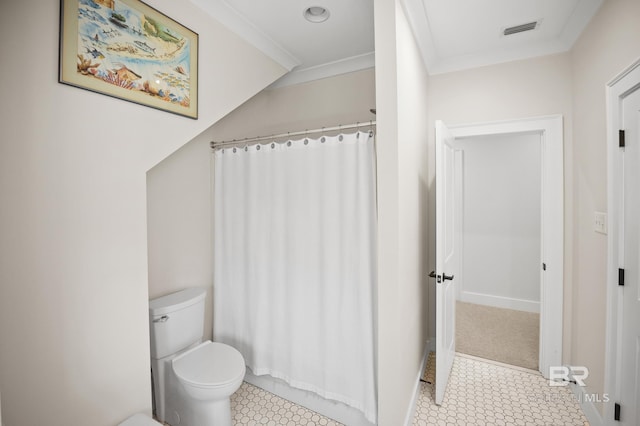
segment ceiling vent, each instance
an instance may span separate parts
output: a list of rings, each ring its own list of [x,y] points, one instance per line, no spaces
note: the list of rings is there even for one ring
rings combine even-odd
[[[538,21],[528,23],[524,24],[506,28],[503,30],[503,34],[506,36],[523,32],[530,31],[536,29],[538,25]]]

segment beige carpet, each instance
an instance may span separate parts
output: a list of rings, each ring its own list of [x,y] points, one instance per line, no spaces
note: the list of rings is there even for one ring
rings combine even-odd
[[[456,351],[466,354],[534,370],[538,370],[539,330],[539,314],[473,304],[461,302],[456,303]]]

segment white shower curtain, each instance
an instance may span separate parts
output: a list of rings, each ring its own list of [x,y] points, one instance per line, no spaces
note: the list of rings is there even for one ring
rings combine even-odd
[[[373,134],[366,131],[343,135],[226,149],[215,150],[214,221],[214,338],[237,348],[243,355],[247,364],[256,375],[268,374],[284,380],[294,387],[314,392],[328,399],[340,401],[361,411],[370,422],[376,423],[376,390],[375,386],[373,290],[375,286],[376,226],[375,180]]]

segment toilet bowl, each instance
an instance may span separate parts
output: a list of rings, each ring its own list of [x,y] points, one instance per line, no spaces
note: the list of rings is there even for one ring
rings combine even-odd
[[[200,426],[204,425],[231,426],[230,396],[241,386],[246,370],[244,359],[237,349],[223,343],[208,341],[202,342],[204,319],[204,300],[207,290],[200,288],[190,288],[149,301],[149,309],[153,392],[157,419],[172,426]]]
[[[195,412],[193,422],[199,424],[231,425],[230,397],[241,386],[246,370],[243,357],[237,350],[230,346],[216,342],[207,341],[175,357],[172,362],[173,371],[186,395],[198,406]]]

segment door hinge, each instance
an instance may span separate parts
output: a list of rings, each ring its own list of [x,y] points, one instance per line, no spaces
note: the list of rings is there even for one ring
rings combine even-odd
[[[546,271],[547,267],[546,263],[542,263],[542,267],[543,271]]]
[[[614,414],[614,420],[616,421],[620,421],[621,417],[621,407],[619,403],[615,403]]]
[[[625,130],[619,130],[619,146],[620,148],[624,148],[625,146]]]
[[[624,286],[625,271],[623,268],[619,268],[618,273],[618,285],[620,286]]]

